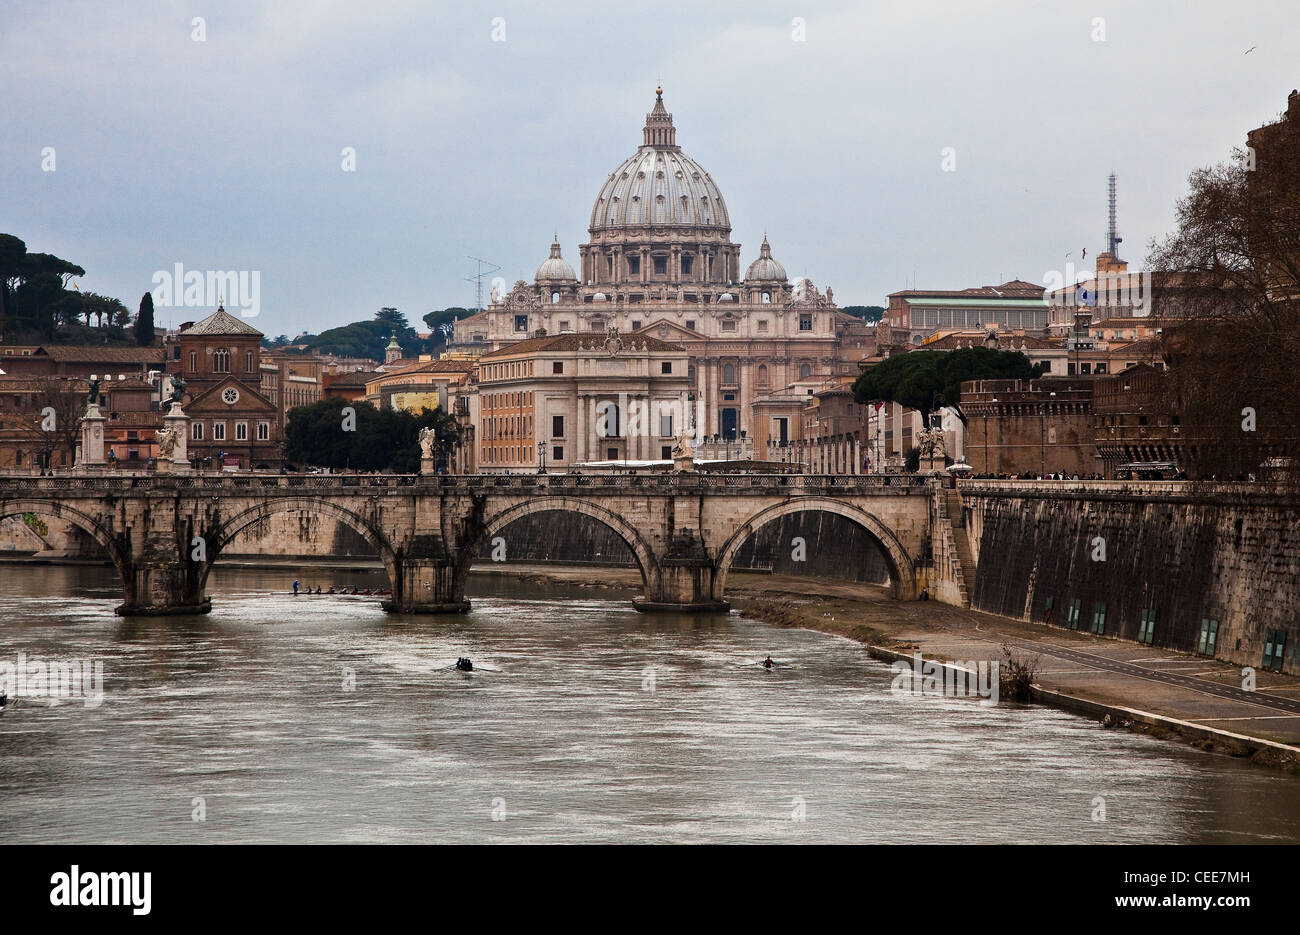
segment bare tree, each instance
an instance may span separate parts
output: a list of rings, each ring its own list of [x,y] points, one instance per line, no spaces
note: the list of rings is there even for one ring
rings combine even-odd
[[[61,452],[66,453],[66,465],[73,466],[87,403],[87,384],[85,380],[50,377],[42,377],[33,381],[34,385],[30,393],[30,405],[20,415],[18,422],[19,436],[30,441],[31,448],[41,466],[58,467],[64,459],[59,456]]]

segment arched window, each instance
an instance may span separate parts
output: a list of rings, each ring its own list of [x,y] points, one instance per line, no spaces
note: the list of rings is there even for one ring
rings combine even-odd
[[[224,348],[220,348],[215,351],[213,355],[213,373],[228,373],[230,368],[230,355],[228,350]]]
[[[764,291],[761,295],[761,300],[762,304],[770,304],[771,300],[771,292]]]
[[[767,385],[768,381],[768,367],[764,364],[760,364],[757,373],[757,381],[759,385]]]
[[[801,380],[810,378],[811,374],[811,364],[805,363],[800,365],[799,373],[799,377]]]
[[[610,401],[601,401],[597,407],[597,431],[598,437],[620,437],[620,413],[617,403]]]
[[[560,294],[557,290],[551,294],[551,300],[552,304],[558,304],[560,301]]]
[[[733,364],[728,363],[723,366],[723,375],[722,382],[729,385],[735,383],[735,368]]]

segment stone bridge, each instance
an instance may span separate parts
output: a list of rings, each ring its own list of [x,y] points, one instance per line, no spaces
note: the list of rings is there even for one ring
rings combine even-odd
[[[279,512],[298,511],[334,518],[353,528],[369,542],[387,570],[392,594],[383,607],[396,613],[462,613],[470,607],[463,594],[467,572],[485,542],[509,558],[511,523],[541,510],[581,513],[609,527],[627,543],[639,566],[645,593],[633,603],[639,610],[723,611],[726,576],[741,545],[761,527],[788,514],[805,511],[832,512],[857,524],[879,544],[889,570],[891,592],[897,599],[914,599],[926,581],[936,489],[920,476],[721,474],[609,475],[336,475],[224,474],[158,475],[75,474],[50,477],[0,476],[0,518],[26,514],[58,517],[84,530],[108,551],[121,576],[125,599],[116,612],[123,615],[207,613],[212,604],[204,589],[213,564],[238,532]],[[818,549],[837,549],[835,542],[809,542],[806,561],[816,563]]]

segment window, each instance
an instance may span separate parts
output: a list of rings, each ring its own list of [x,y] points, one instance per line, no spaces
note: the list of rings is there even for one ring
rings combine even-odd
[[[1044,360],[1040,362],[1042,368],[1042,372],[1047,373],[1051,372],[1051,360]]]
[[[565,434],[564,415],[554,415],[552,418],[552,436],[558,438],[563,438]]]
[[[599,420],[597,427],[597,434],[601,437],[620,437],[620,416],[618,404],[607,401],[603,401],[597,405],[597,416]]]
[[[224,422],[214,421],[213,428],[212,437],[214,441],[221,441],[226,439],[226,426]]]
[[[246,372],[251,373],[254,371],[254,356],[252,350],[246,352]]]
[[[631,330],[634,331],[640,330],[642,326],[642,320],[631,320]]]
[[[762,386],[766,386],[768,383],[768,370],[766,364],[760,364],[757,371],[757,383]]]
[[[245,422],[235,422],[235,441],[246,441],[248,438],[248,424]]]
[[[667,258],[664,256],[653,256],[654,271],[656,275],[666,275],[666,270]]]
[[[661,374],[672,374],[672,362],[661,362]]]
[[[552,374],[563,374],[563,361],[552,361]]]
[[[801,314],[799,321],[799,331],[813,331],[813,316],[810,314]]]
[[[526,332],[528,327],[528,316],[525,314],[521,315],[515,315],[514,320],[514,330],[517,332]]]
[[[689,254],[683,254],[681,257],[681,270],[683,275],[688,276],[692,273],[693,255]]]
[[[673,430],[673,417],[671,413],[660,413],[660,429],[659,433],[660,437],[672,437],[674,433]]]
[[[758,334],[759,333],[768,333],[769,329],[769,322],[766,320],[758,320],[756,324]]]
[[[1262,664],[1262,668],[1267,670],[1280,671],[1283,663],[1286,634],[1285,630],[1279,629],[1268,629],[1266,633],[1266,641]]]
[[[213,354],[213,373],[228,373],[230,368],[230,355],[227,349],[222,348],[216,350]]]
[[[661,446],[661,460],[672,460],[672,451],[671,446]]]
[[[799,373],[799,377],[801,380],[810,378],[811,374],[811,365],[805,363],[800,366]]]
[[[191,423],[192,429],[192,440],[202,440],[204,437],[203,423],[196,421]]]
[[[1071,600],[1068,611],[1067,627],[1073,630],[1077,630],[1079,621],[1081,602],[1079,599]]]
[[[735,368],[733,364],[728,363],[723,366],[722,383],[725,384],[735,384]]]
[[[1096,602],[1094,605],[1093,619],[1091,628],[1091,632],[1099,635],[1103,634],[1105,630],[1106,604],[1103,602]]]
[[[1197,653],[1210,656],[1214,655],[1217,642],[1217,636],[1219,621],[1211,618],[1203,618],[1197,645]]]
[[[1148,609],[1143,611],[1138,634],[1138,642],[1150,645],[1153,641],[1155,621],[1156,615],[1154,609]]]
[[[630,275],[639,275],[640,271],[640,257],[634,254],[629,254],[627,257],[628,271]]]
[[[554,461],[562,461],[564,458],[564,450],[563,446],[553,446],[552,451],[552,456]]]
[[[197,372],[197,357],[195,351],[191,350],[189,356],[189,372]]]
[[[687,328],[692,331],[696,330],[696,322],[692,320],[686,322]]]
[[[771,293],[766,291],[761,294],[761,304],[770,304],[771,300]],[[765,330],[765,328],[761,328],[760,330]]]
[[[269,440],[270,432],[270,423],[266,421],[260,421],[257,425],[257,439],[260,441],[265,441]]]
[[[721,323],[721,331],[726,332],[737,332],[737,322],[734,320],[723,320]]]

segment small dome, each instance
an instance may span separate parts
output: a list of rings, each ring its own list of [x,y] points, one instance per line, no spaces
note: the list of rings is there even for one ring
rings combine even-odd
[[[592,298],[593,304],[602,304],[607,302],[607,296],[602,292],[596,292]]]
[[[577,277],[573,267],[562,258],[560,245],[557,234],[550,248],[550,256],[540,264],[535,274],[535,281],[562,281],[569,282],[576,281]]]
[[[760,250],[760,256],[748,267],[745,277],[745,281],[773,281],[786,282],[787,274],[783,266],[772,257],[771,248],[765,235]]]
[[[724,293],[719,296],[719,303],[730,303],[735,301],[731,293]]]

